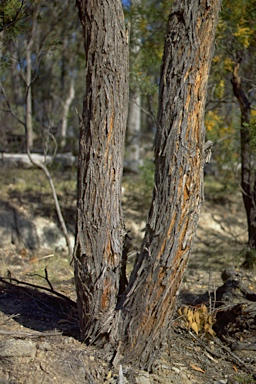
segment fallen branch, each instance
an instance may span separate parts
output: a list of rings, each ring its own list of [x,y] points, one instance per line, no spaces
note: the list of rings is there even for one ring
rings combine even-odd
[[[45,276],[42,276],[38,274],[25,274],[28,276],[32,277],[37,276],[44,279],[48,284],[52,292],[53,290],[54,292],[54,289],[48,277],[48,272],[46,266],[44,270],[45,272]],[[10,275],[7,277],[11,277]]]
[[[32,164],[42,170],[45,174],[49,182],[51,188],[56,210],[58,217],[66,242],[68,248],[70,260],[72,257],[73,249],[70,240],[65,221],[63,217],[58,198],[54,184],[48,169],[47,166],[42,163],[34,161],[32,157],[28,145],[27,148],[27,154],[29,159]]]
[[[34,332],[16,332],[0,330],[0,334],[2,335],[6,335],[16,337],[22,338],[25,337],[43,337],[58,336],[62,336],[62,333],[57,331],[51,332],[44,332],[40,333]]]
[[[1,282],[9,286],[16,287],[16,284],[25,286],[46,291],[49,292],[54,295],[63,299],[69,303],[71,305],[76,308],[77,306],[76,302],[75,302],[71,299],[63,294],[57,291],[52,288],[48,288],[43,286],[38,285],[22,281],[21,281],[16,278],[11,277],[10,273],[9,276],[7,278],[3,277],[0,277],[0,282]]]

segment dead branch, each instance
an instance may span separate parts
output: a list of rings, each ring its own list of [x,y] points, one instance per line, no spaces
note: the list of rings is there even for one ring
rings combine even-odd
[[[223,350],[224,350],[227,355],[228,360],[241,367],[247,371],[249,373],[251,373],[251,369],[247,367],[246,363],[241,359],[226,346],[217,338],[213,339],[219,347]],[[212,350],[209,348],[207,346],[200,338],[195,335],[190,331],[189,332],[189,333],[200,345],[204,347],[205,350],[213,356],[217,357],[218,358],[223,358],[222,354]]]
[[[1,282],[9,286],[16,287],[17,285],[21,285],[37,289],[43,290],[49,292],[54,295],[63,299],[69,303],[71,305],[76,308],[77,306],[76,302],[75,302],[71,299],[65,295],[57,291],[52,288],[49,288],[35,284],[30,283],[19,280],[10,276],[6,277],[8,278],[2,277],[0,277],[0,282]],[[9,279],[11,281],[6,281]]]
[[[29,149],[27,145],[27,152],[30,162],[34,165],[42,170],[45,174],[49,182],[51,188],[55,206],[60,224],[65,238],[69,253],[70,259],[72,256],[73,250],[68,233],[64,218],[63,217],[55,187],[47,166],[39,162],[34,161],[32,157]]]
[[[34,332],[16,332],[0,330],[0,334],[2,335],[6,335],[14,337],[22,338],[31,337],[43,337],[58,336],[62,336],[62,333],[57,331],[51,332],[44,332],[40,333]]]

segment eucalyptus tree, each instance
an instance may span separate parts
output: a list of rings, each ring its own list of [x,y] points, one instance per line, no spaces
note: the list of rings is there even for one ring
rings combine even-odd
[[[125,229],[121,206],[121,188],[123,153],[128,100],[128,48],[129,34],[125,27],[124,17],[120,1],[78,0],[79,14],[83,29],[87,69],[86,73],[84,107],[80,127],[80,145],[78,169],[77,224],[74,254],[75,276],[82,338],[85,342],[112,349],[112,360],[136,363],[149,370],[166,340],[175,306],[175,300],[188,260],[203,199],[203,169],[205,161],[205,134],[203,121],[209,71],[214,47],[214,37],[221,1],[195,0],[175,0],[168,21],[160,78],[159,102],[155,143],[155,185],[144,240],[127,285],[125,285],[123,248]]]

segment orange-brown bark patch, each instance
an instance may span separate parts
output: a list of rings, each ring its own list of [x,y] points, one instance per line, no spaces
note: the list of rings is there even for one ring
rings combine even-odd
[[[110,289],[110,282],[106,278],[104,282],[104,287],[101,299],[101,310],[104,311],[108,306],[110,300],[109,299],[111,294]]]
[[[170,223],[169,227],[167,231],[167,233],[163,241],[162,240],[162,244],[159,252],[156,259],[159,259],[162,255],[164,252],[167,240],[168,240],[172,231],[174,224],[176,220],[176,214],[175,212]]]
[[[104,159],[104,166],[106,169],[107,164],[109,160],[109,153],[113,131],[114,127],[115,114],[114,107],[113,109],[110,118],[109,124],[108,124],[106,128],[107,130],[107,138],[106,149]]]

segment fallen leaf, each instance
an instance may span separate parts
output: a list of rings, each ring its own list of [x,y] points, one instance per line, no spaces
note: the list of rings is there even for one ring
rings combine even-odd
[[[66,319],[61,319],[56,323],[61,324],[70,323],[70,320]]]
[[[111,378],[112,376],[112,371],[109,371],[106,377],[107,380]]]
[[[194,316],[192,311],[190,310],[188,310],[187,317],[187,321],[188,319],[189,323],[193,323],[194,319]]]
[[[207,309],[206,305],[201,305],[201,310],[203,314],[207,314],[208,313],[208,309]]]
[[[200,328],[200,316],[199,311],[197,311],[194,313],[194,317],[195,321],[198,325]]]
[[[183,314],[186,315],[187,314],[189,309],[188,308],[187,306],[183,308]]]
[[[205,373],[205,371],[199,367],[196,366],[192,364],[190,364],[191,368],[195,370],[196,371],[203,373]]]
[[[216,335],[215,331],[210,327],[208,328],[208,332],[211,336],[215,337]]]
[[[191,325],[191,327],[196,334],[198,335],[199,329],[198,328],[198,324],[195,322],[194,321]]]

